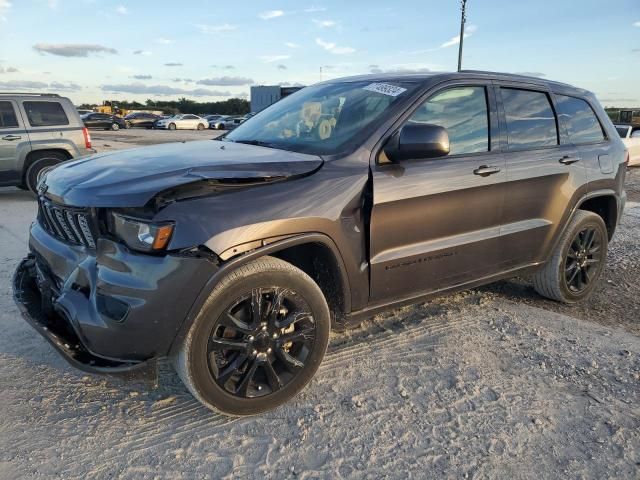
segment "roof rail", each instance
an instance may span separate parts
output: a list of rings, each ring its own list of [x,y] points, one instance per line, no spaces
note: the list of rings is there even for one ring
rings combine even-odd
[[[22,92],[4,92],[0,91],[0,95],[10,95],[31,96],[35,96],[56,97],[60,97],[60,95],[59,94],[51,93],[44,93]]]

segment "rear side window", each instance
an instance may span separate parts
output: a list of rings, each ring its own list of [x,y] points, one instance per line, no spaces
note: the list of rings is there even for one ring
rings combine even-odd
[[[412,123],[426,123],[441,126],[447,129],[450,142],[450,155],[455,155],[485,152],[489,151],[489,124],[486,91],[484,87],[457,87],[445,90],[436,94],[430,98],[416,110],[408,121]]]
[[[25,101],[23,105],[27,115],[30,125],[35,127],[44,126],[51,126],[68,125],[69,121],[61,104],[57,102],[29,101]]]
[[[537,148],[558,145],[557,123],[548,94],[541,92],[509,88],[500,88],[505,112],[508,136],[509,149],[514,150]]]
[[[5,101],[0,101],[0,128],[15,128],[19,126],[15,111],[11,102]]]
[[[567,129],[572,142],[576,144],[601,142],[606,138],[603,132],[602,127],[593,110],[587,102],[581,99],[573,97],[560,95],[556,95],[558,113]]]

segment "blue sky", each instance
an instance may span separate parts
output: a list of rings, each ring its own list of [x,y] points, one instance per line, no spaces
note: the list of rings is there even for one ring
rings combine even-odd
[[[215,100],[247,95],[251,84],[311,84],[322,79],[380,71],[455,70],[457,63],[457,36],[459,29],[459,2],[455,0],[397,0],[393,2],[346,0],[165,1],[161,0],[0,0],[0,90],[24,90],[55,91],[70,96],[75,103],[100,102],[104,99],[172,99],[184,96],[201,100]],[[640,0],[537,0],[533,2],[506,0],[469,0],[464,68],[531,73],[570,83],[595,91],[603,104],[640,106]]]

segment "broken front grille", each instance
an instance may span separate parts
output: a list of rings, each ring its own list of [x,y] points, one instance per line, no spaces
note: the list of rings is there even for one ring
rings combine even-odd
[[[76,207],[70,207],[59,205],[42,198],[39,198],[39,222],[44,229],[57,238],[71,244],[78,245],[82,245],[95,250],[96,243],[90,210]]]

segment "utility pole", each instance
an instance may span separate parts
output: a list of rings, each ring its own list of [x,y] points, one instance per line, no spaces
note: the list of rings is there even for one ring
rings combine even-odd
[[[459,45],[458,62],[458,71],[461,71],[462,67],[462,56],[463,48],[464,34],[466,19],[466,6],[467,0],[461,0],[461,14],[460,37]]]

